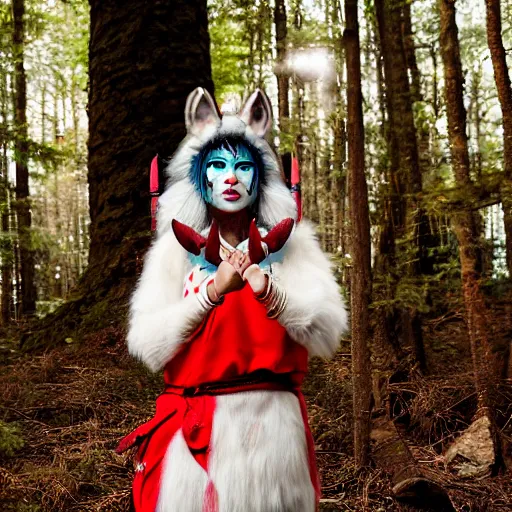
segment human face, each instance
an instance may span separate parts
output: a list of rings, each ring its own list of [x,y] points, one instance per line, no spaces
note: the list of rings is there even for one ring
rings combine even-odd
[[[239,150],[234,153],[224,148],[214,150],[209,154],[206,166],[207,186],[206,201],[214,207],[225,212],[238,212],[250,206],[256,199],[257,192],[254,182],[256,167],[254,160],[246,148],[239,146]]]

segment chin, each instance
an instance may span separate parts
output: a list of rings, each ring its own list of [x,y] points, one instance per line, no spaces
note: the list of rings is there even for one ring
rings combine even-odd
[[[224,212],[231,213],[235,213],[239,212],[243,210],[247,207],[247,205],[227,204],[225,205],[220,205],[216,206],[216,208]]]

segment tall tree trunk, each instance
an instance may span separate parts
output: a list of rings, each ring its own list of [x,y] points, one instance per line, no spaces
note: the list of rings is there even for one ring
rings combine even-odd
[[[349,199],[349,213],[351,225],[351,255],[353,264],[351,279],[352,351],[353,399],[354,431],[354,451],[356,467],[360,469],[368,464],[369,449],[371,395],[371,368],[368,342],[370,338],[369,309],[371,294],[370,226],[369,219],[368,194],[365,173],[364,146],[364,129],[362,107],[361,68],[358,11],[358,0],[345,0],[345,8],[346,28],[343,36],[346,54],[347,84],[347,120]]]
[[[345,169],[346,155],[346,123],[338,109],[334,122],[333,173],[332,181],[331,185],[333,189],[333,196],[335,200],[332,205],[335,226],[334,251],[339,251],[341,255],[345,256],[345,223],[346,201],[345,191],[346,185],[346,173]]]
[[[276,59],[275,72],[277,80],[278,95],[279,130],[281,134],[288,133],[290,116],[289,93],[290,80],[288,72],[286,68],[287,42],[287,20],[286,5],[284,0],[276,0],[274,7],[274,21],[276,37]],[[282,147],[283,138],[281,137],[281,143],[280,150],[283,167],[288,185],[291,185],[291,169],[292,155],[288,146],[284,151]]]
[[[1,176],[0,187],[1,223],[2,238],[0,246],[2,287],[1,288],[1,312],[2,324],[5,325],[11,322],[13,302],[12,274],[14,257],[13,251],[12,234],[10,226],[10,195],[8,175],[8,167],[7,146],[4,142],[2,146],[1,165],[2,172]]]
[[[422,179],[419,162],[417,139],[412,106],[412,97],[408,74],[406,50],[403,37],[404,2],[395,0],[376,0],[375,4],[383,56],[385,83],[388,109],[391,169],[396,185],[394,192],[396,238],[404,237],[406,242],[403,246],[407,253],[403,259],[412,262],[407,264],[406,271],[409,279],[416,279],[420,271],[421,256],[424,252],[424,231],[427,224],[425,215],[419,203],[419,195],[422,189]],[[415,305],[411,305],[402,312],[401,318],[402,330],[401,336],[404,344],[413,348],[416,358],[422,369],[426,368],[420,318]]]
[[[184,110],[187,95],[198,85],[212,91],[206,0],[177,0],[173,2],[158,0],[127,0],[121,4],[115,0],[90,0],[91,14],[89,57],[90,77],[89,104],[89,147],[90,244],[88,269],[67,303],[43,321],[39,330],[25,339],[26,346],[53,344],[84,331],[110,325],[123,325],[129,296],[133,289],[142,257],[150,242],[149,191],[148,180],[150,163],[156,152],[165,157],[171,154],[185,135]]]
[[[26,78],[24,66],[24,49],[25,25],[24,21],[25,9],[24,0],[13,0],[12,4],[14,29],[13,34],[13,45],[15,88],[15,108],[14,119],[16,134],[15,147],[16,169],[16,209],[18,221],[18,229],[20,253],[21,291],[21,314],[27,316],[35,314],[36,304],[36,291],[34,277],[34,259],[31,241],[31,215],[29,197],[28,142],[28,136],[26,110],[27,97],[26,92]]]
[[[381,185],[378,196],[380,200],[379,209],[381,213],[375,259],[373,281],[373,292],[375,300],[392,302],[395,294],[396,278],[394,270],[396,266],[395,244],[395,226],[400,226],[402,222],[401,204],[401,184],[397,182],[396,171],[398,164],[397,157],[396,138],[391,136],[389,115],[391,108],[390,98],[385,86],[384,73],[384,56],[386,40],[380,40],[378,16],[382,14],[382,3],[378,5],[375,1],[373,5],[374,11],[372,29],[375,34],[375,40],[381,42],[375,44],[376,52],[377,68],[376,72],[379,103],[379,109],[381,116],[381,135],[386,139],[388,147],[389,162],[381,163],[385,177],[385,184]],[[378,380],[383,382],[387,381],[396,363],[402,356],[395,330],[397,312],[395,307],[378,306],[375,311],[374,318],[374,331],[372,351],[376,362],[375,367]],[[381,395],[377,391],[374,395],[376,399]],[[381,382],[374,389],[380,389]]]
[[[289,91],[289,79],[287,71],[284,69],[287,51],[287,22],[286,5],[284,0],[276,0],[274,8],[274,20],[276,36],[276,52],[277,56],[276,63],[276,72],[278,91],[278,101],[279,123],[280,130],[285,132],[288,127],[287,124],[290,114],[288,93]]]
[[[411,76],[410,93],[412,103],[423,102],[424,98],[421,87],[421,73],[417,63],[415,42],[412,22],[411,7],[411,2],[405,2],[403,9],[403,38],[407,67]],[[422,175],[428,171],[430,166],[430,156],[429,131],[424,122],[420,126],[416,126],[416,131],[418,134],[418,151],[420,174]]]
[[[500,0],[486,0],[487,20],[487,39],[494,71],[495,81],[501,106],[503,119],[504,143],[504,177],[501,190],[501,195],[504,218],[506,238],[506,257],[509,274],[512,278],[512,92],[505,50],[501,34],[502,30]]]
[[[1,174],[0,179],[0,211],[2,236],[0,240],[1,276],[2,283],[1,290],[1,317],[3,326],[10,323],[13,303],[12,275],[14,255],[13,250],[12,235],[10,225],[10,190],[8,174],[8,169],[9,165],[8,158],[7,135],[8,127],[7,123],[9,107],[6,70],[2,69],[1,85],[0,94],[2,123],[1,127],[2,133],[2,143],[0,161]]]
[[[490,344],[487,335],[487,312],[480,286],[481,271],[479,242],[476,222],[469,205],[465,205],[453,215],[452,221],[458,241],[461,267],[462,289],[475,376],[475,381],[478,398],[478,404],[482,415],[487,415],[493,421],[494,367]],[[439,0],[440,16],[440,48],[444,67],[445,89],[445,99],[452,166],[457,187],[466,188],[472,186],[466,127],[466,112],[463,99],[464,82],[456,20],[455,2],[451,0]]]
[[[421,84],[421,75],[418,67],[415,48],[413,28],[412,23],[411,6],[410,2],[405,1],[403,5],[402,20],[402,25],[403,40],[406,62],[411,75],[411,80],[410,91],[412,102],[422,101]]]
[[[8,169],[7,144],[2,144],[1,166],[2,172],[0,180],[1,229],[2,233],[2,237],[0,245],[1,269],[1,277],[2,281],[1,290],[1,314],[2,324],[5,325],[11,322],[11,318],[13,302],[12,285],[12,273],[14,256],[13,252],[12,235],[10,227],[10,211]]]

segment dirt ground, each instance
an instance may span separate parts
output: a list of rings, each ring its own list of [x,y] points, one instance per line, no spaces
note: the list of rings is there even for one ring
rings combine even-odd
[[[0,413],[0,512],[128,511],[133,468],[130,454],[117,455],[113,450],[122,437],[152,416],[155,398],[161,390],[161,376],[151,374],[127,355],[122,330],[108,329],[78,342],[68,339],[65,346],[45,353],[25,354],[18,351],[16,343],[4,341],[0,348],[0,387],[2,394]],[[407,426],[402,432],[418,464],[436,474],[449,493],[453,510],[469,512],[512,510],[512,485],[507,474],[476,480],[460,480],[443,462],[441,454],[454,436],[467,425],[474,406],[474,397],[468,363],[460,360],[458,345],[466,343],[463,331],[455,318],[453,324],[441,327],[432,322],[427,328],[427,355],[435,369],[434,376],[396,385],[397,396],[403,396],[407,411]],[[361,473],[355,472],[352,458],[350,358],[349,344],[346,340],[337,356],[330,362],[313,361],[305,389],[322,481],[322,510],[385,512],[389,511],[444,510],[422,498],[413,505],[398,501],[392,496],[388,468],[371,467]],[[504,427],[502,435],[511,435]]]

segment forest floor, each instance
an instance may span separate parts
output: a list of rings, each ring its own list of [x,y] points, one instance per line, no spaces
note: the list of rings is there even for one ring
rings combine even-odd
[[[111,328],[89,336],[80,342],[68,339],[64,346],[44,353],[28,354],[20,352],[15,341],[4,341],[0,348],[0,387],[2,395],[0,413],[0,512],[128,511],[133,468],[130,454],[117,455],[114,450],[121,438],[153,415],[155,398],[161,389],[161,376],[151,374],[126,354],[123,331]],[[459,316],[453,315],[425,325],[427,355],[432,372],[429,376],[396,385],[397,397],[403,389],[407,392],[407,427],[401,431],[419,465],[429,470],[447,490],[453,505],[451,510],[475,512],[512,510],[512,483],[509,475],[499,475],[478,480],[464,480],[456,476],[453,469],[443,463],[442,453],[453,437],[470,423],[475,406],[465,330]],[[349,343],[344,341],[342,348],[332,362],[313,360],[305,389],[323,486],[321,510],[362,511],[385,512],[389,511],[442,510],[423,501],[423,508],[398,501],[392,496],[388,473],[379,468],[370,468],[362,473],[355,472],[352,455],[352,418]],[[510,425],[501,432],[505,436],[511,436]],[[508,409],[501,412],[511,415]]]

